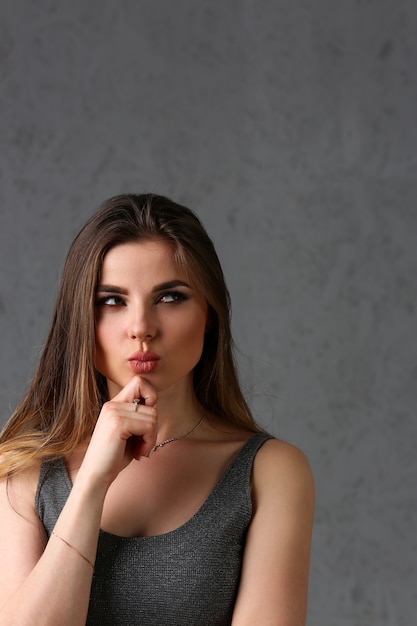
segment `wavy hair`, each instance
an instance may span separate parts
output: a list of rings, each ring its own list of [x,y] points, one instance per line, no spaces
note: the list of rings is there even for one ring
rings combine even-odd
[[[106,200],[76,236],[69,250],[65,264],[48,335],[34,376],[25,396],[6,424],[0,436],[0,477],[5,476],[41,459],[62,457],[70,454],[82,443],[90,438],[102,405],[108,398],[106,380],[95,368],[95,324],[94,305],[97,286],[104,257],[111,248],[124,243],[154,239],[166,240],[172,247],[176,260],[191,276],[195,286],[205,297],[209,306],[210,326],[206,334],[202,355],[194,371],[194,389],[197,398],[204,408],[235,424],[255,432],[261,431],[254,420],[240,388],[234,357],[230,323],[230,298],[220,263],[212,242],[197,216],[189,209],[161,196],[149,194],[137,195],[125,194]]]

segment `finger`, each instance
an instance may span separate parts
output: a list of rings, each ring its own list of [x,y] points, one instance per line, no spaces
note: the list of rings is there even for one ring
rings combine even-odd
[[[147,415],[141,414],[140,419],[128,417],[126,423],[128,431],[125,436],[127,436],[129,449],[132,457],[137,459],[141,456],[148,456],[156,442],[157,434],[157,419],[155,409],[149,408],[148,411],[152,410],[153,414]]]
[[[133,403],[134,399],[139,399],[141,404],[152,407],[156,404],[157,396],[155,391],[151,384],[143,379],[139,375],[135,375],[129,382],[113,399],[115,401]]]
[[[147,455],[155,444],[157,435],[157,412],[156,407],[142,406],[140,410],[135,413],[135,404],[117,401],[113,399],[104,404],[100,417],[99,422],[102,431],[107,432],[107,435],[114,444],[118,439],[124,441],[127,447],[126,450],[128,454],[135,451],[134,457]]]
[[[132,446],[132,451],[131,455],[135,460],[139,460],[141,456],[149,457],[154,445],[156,440],[152,439],[151,441],[148,441],[144,438],[132,438],[133,445]]]

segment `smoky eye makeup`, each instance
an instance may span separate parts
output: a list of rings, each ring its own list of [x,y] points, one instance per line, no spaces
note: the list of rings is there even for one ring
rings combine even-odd
[[[160,302],[165,304],[176,303],[184,301],[188,299],[187,295],[180,291],[169,291],[164,293],[163,293],[157,298],[157,302]]]
[[[95,299],[95,306],[105,305],[112,306],[123,305],[125,302],[125,298],[126,294],[125,290],[119,288],[115,286],[107,285],[102,285],[97,288]]]
[[[96,306],[117,306],[124,305],[124,299],[119,295],[109,295],[111,294],[107,295],[99,296],[96,300]]]

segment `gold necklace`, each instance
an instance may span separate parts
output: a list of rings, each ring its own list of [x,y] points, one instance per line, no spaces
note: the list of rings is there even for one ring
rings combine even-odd
[[[183,435],[179,436],[174,436],[154,445],[152,449],[152,452],[156,452],[157,448],[161,448],[171,442],[187,438],[188,437],[197,430],[206,416],[204,414],[201,418],[194,426],[190,431]]]

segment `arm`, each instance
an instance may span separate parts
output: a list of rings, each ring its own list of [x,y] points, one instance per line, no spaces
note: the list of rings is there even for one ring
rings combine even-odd
[[[254,505],[254,511],[245,546],[241,581],[232,621],[232,626],[305,626],[306,614],[310,548],[314,508],[314,482],[307,459],[299,450],[281,441],[272,440],[265,443],[254,459],[252,497]]]
[[[12,477],[8,491],[6,481],[0,482],[0,623],[4,626],[81,626],[85,624],[88,608],[93,569],[86,559],[94,563],[104,501],[108,488],[118,474],[131,460],[149,452],[156,439],[156,412],[153,408],[156,398],[149,385],[144,385],[136,376],[113,400],[104,406],[68,499],[56,523],[55,532],[71,545],[73,549],[54,535],[47,541],[44,529],[35,511],[33,502],[39,468]],[[135,413],[132,404],[133,398],[143,396],[149,405],[143,406]]]
[[[44,529],[28,499],[34,494],[33,477],[25,473],[12,478],[7,489],[6,481],[2,481],[0,489],[0,623],[6,626],[61,624],[85,625],[92,575],[92,567],[74,551],[54,536],[48,543]],[[94,561],[103,495],[90,494],[88,490],[75,485],[57,523],[57,531],[89,559]]]

